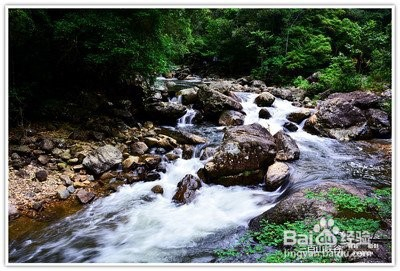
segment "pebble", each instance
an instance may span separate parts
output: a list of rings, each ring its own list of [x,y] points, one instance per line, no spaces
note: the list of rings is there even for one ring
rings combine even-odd
[[[154,193],[157,194],[163,194],[164,191],[162,186],[161,185],[157,185],[155,186],[150,190]]]
[[[79,182],[74,182],[73,184],[74,188],[82,188],[87,186],[83,183]]]
[[[68,198],[70,194],[70,193],[66,188],[64,185],[59,185],[56,190],[58,198],[63,199],[63,200]]]
[[[93,192],[90,192],[83,189],[79,189],[76,194],[79,201],[83,204],[89,203],[90,201],[94,199],[95,195]]]
[[[61,163],[57,163],[57,168],[60,170],[66,169],[67,165],[66,163],[62,162]]]
[[[45,170],[40,170],[36,172],[35,175],[36,179],[41,182],[46,181],[47,179],[48,174],[47,173]]]
[[[79,159],[77,158],[72,158],[68,160],[67,163],[70,164],[75,164],[79,162]]]
[[[72,193],[71,194],[75,192],[75,189],[73,185],[71,185],[67,187],[67,190],[70,192],[68,193]]]
[[[60,179],[63,183],[63,184],[68,186],[73,184],[73,183],[70,178],[70,177],[66,175],[62,175],[61,174]]]
[[[38,157],[38,161],[43,165],[46,165],[49,161],[49,157],[46,155],[41,155]]]
[[[78,171],[85,168],[84,167],[82,164],[80,164],[78,165],[73,166],[74,171]]]
[[[32,206],[33,209],[37,211],[40,211],[43,207],[43,206],[42,202],[34,202]]]

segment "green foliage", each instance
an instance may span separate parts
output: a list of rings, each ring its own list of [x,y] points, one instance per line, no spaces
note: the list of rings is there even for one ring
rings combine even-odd
[[[391,9],[239,9],[235,8],[223,9],[23,9],[11,8],[9,12],[9,80],[14,100],[10,104],[12,114],[22,108],[32,113],[42,100],[37,97],[48,97],[62,100],[74,98],[82,88],[94,92],[105,89],[113,93],[130,86],[138,74],[151,80],[157,74],[170,70],[175,64],[187,64],[196,73],[206,75],[239,76],[252,74],[256,79],[265,80],[267,84],[286,85],[292,83],[307,90],[310,97],[328,89],[341,92],[362,89],[379,91],[391,86]],[[311,83],[302,80],[318,70],[320,74],[319,82]],[[23,100],[26,106],[19,106],[18,99]]]
[[[332,63],[325,69],[321,71],[320,79],[320,83],[327,89],[331,89],[335,92],[348,92],[356,90],[361,87],[361,76],[357,74],[354,61],[350,59],[342,54],[338,54],[340,55],[332,58]]]
[[[343,258],[336,256],[332,257],[328,255],[311,256],[304,253],[304,247],[297,245],[290,247],[285,247],[285,251],[283,251],[283,243],[284,231],[295,231],[297,235],[302,234],[308,235],[312,232],[314,227],[320,221],[317,219],[308,219],[303,221],[286,222],[282,224],[272,223],[265,220],[261,221],[261,229],[258,231],[250,232],[243,237],[236,246],[226,249],[220,249],[215,251],[217,257],[226,259],[239,257],[242,255],[253,255],[257,256],[257,262],[266,263],[321,263],[342,262]],[[380,221],[368,218],[334,218],[335,226],[337,226],[341,232],[363,232],[368,231],[371,235],[380,229]],[[273,252],[266,252],[266,247],[274,247],[279,249]],[[318,198],[321,195],[309,194],[309,196]],[[337,235],[339,243],[341,239],[341,235]],[[385,190],[384,196],[388,196]],[[257,243],[251,242],[253,239]]]
[[[379,217],[384,218],[391,217],[391,188],[387,188],[379,189],[375,190],[373,194],[369,197],[361,198],[354,195],[348,193],[342,189],[336,188],[332,188],[327,191],[316,193],[311,191],[307,191],[305,195],[306,198],[328,201],[332,202],[339,211],[351,211],[355,213],[361,213],[372,212],[376,213]]]
[[[299,234],[307,234],[313,227],[315,223],[315,220],[307,220],[305,221],[286,222],[283,224],[270,223],[267,221],[261,221],[261,230],[256,232],[252,233],[253,238],[259,242],[259,243],[268,246],[282,247],[283,243],[284,231],[288,230],[292,230]]]
[[[379,230],[380,226],[380,221],[372,219],[362,218],[354,218],[348,219],[340,218],[336,218],[335,221],[335,226],[337,226],[340,230],[341,231],[346,232],[355,231],[364,232],[362,231],[367,231],[372,234]]]
[[[230,257],[234,257],[239,255],[239,252],[237,251],[233,248],[229,249],[221,249],[215,250],[215,252],[217,256],[217,257],[222,258]]]

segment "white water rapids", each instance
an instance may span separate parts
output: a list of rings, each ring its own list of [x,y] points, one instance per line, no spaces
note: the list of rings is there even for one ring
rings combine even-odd
[[[185,262],[206,261],[210,259],[214,249],[222,247],[235,240],[235,234],[246,227],[249,220],[272,207],[277,198],[283,191],[265,192],[261,187],[224,187],[217,185],[203,185],[196,193],[195,200],[189,204],[178,206],[171,200],[177,188],[177,183],[187,174],[196,175],[197,170],[205,164],[197,156],[187,160],[180,158],[168,165],[165,173],[161,173],[161,178],[153,182],[141,182],[120,187],[117,192],[107,197],[99,199],[77,213],[54,224],[25,240],[10,244],[10,262],[69,262],[128,263]],[[354,154],[348,151],[355,146],[348,146],[331,139],[322,138],[308,134],[300,127],[298,131],[289,134],[297,141],[301,151],[300,160],[290,164],[292,171],[291,180],[300,180],[311,183],[323,178],[328,180],[342,178],[348,175],[348,170],[342,166],[354,160]],[[281,129],[288,113],[300,110],[289,102],[277,98],[272,107],[268,108],[272,116],[269,120],[258,119],[259,108],[253,103],[257,94],[243,93],[235,93],[243,100],[242,105],[246,114],[245,125],[257,122],[269,129],[272,134]],[[161,185],[165,191],[163,195],[151,193],[151,188],[156,185]],[[184,123],[183,127],[191,123],[191,120]]]

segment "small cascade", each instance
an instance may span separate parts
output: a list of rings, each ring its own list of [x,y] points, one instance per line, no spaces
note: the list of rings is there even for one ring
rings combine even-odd
[[[187,110],[185,114],[185,115],[178,119],[178,121],[177,126],[180,127],[193,126],[193,120],[196,115],[196,110],[195,110],[190,106]]]
[[[176,97],[169,98],[168,101],[170,103],[182,104],[182,95],[180,95]]]

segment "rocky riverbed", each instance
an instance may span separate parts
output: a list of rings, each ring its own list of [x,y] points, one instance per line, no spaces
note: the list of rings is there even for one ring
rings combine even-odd
[[[137,187],[133,194],[143,204],[166,204],[163,200],[195,210],[207,193],[223,193],[217,196],[224,200],[225,193],[242,193],[243,203],[254,209],[249,213],[244,212],[235,225],[245,225],[254,217],[249,227],[256,229],[262,218],[274,216],[289,221],[294,217],[299,218],[318,215],[322,212],[334,214],[334,207],[317,203],[312,209],[302,208],[310,205],[312,201],[304,198],[305,190],[317,183],[319,191],[338,186],[352,194],[366,195],[374,189],[391,185],[391,145],[390,141],[391,129],[390,116],[380,109],[381,103],[388,100],[388,94],[382,95],[360,92],[331,94],[324,101],[312,102],[301,89],[267,87],[262,81],[245,78],[234,80],[201,80],[195,77],[188,80],[161,80],[148,91],[144,101],[143,114],[138,111],[128,99],[115,102],[103,101],[99,107],[106,107],[105,113],[90,117],[80,125],[68,123],[37,124],[30,127],[11,129],[9,137],[9,199],[10,241],[23,239],[55,220],[71,215],[86,205],[95,206],[105,204],[99,198]],[[157,205],[163,211],[179,212],[168,205]],[[179,164],[184,165],[175,176],[169,177]],[[27,223],[35,226],[21,231],[21,225]],[[377,137],[385,139],[369,141],[347,142],[353,140],[369,140]],[[293,213],[291,207],[299,205],[298,213]],[[224,229],[221,225],[214,225],[216,231]],[[147,255],[148,262],[156,259]],[[360,160],[346,157],[359,156]],[[135,205],[133,211],[141,212]],[[365,167],[362,162],[371,163]],[[84,257],[76,261],[86,261]],[[334,166],[341,169],[336,172]],[[311,135],[307,131],[320,136]]]

